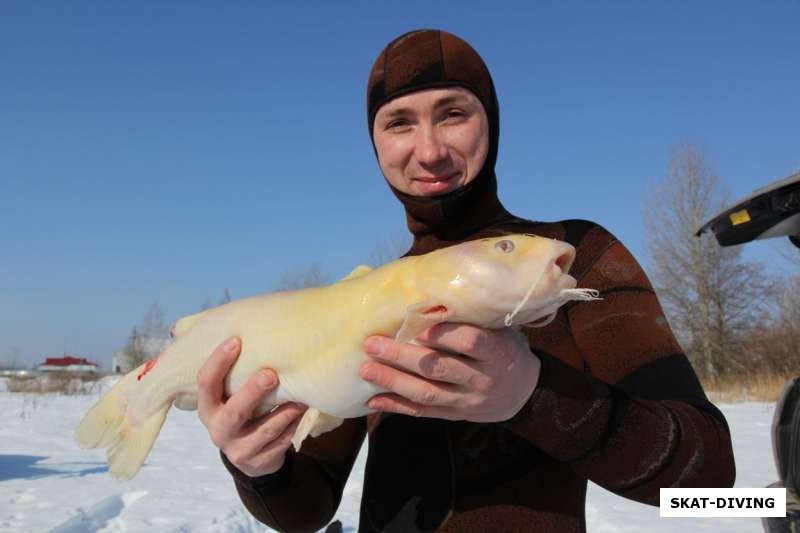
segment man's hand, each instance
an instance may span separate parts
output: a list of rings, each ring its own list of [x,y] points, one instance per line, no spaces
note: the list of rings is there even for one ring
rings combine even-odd
[[[213,443],[221,449],[231,463],[248,476],[255,477],[276,472],[282,466],[294,432],[306,407],[298,404],[288,403],[257,419],[251,420],[254,410],[278,383],[277,374],[271,370],[262,370],[252,376],[244,386],[226,400],[223,381],[240,353],[240,341],[234,337],[215,349],[198,373],[198,410],[200,419],[206,427]]]
[[[395,342],[392,338],[376,336],[366,338],[363,348],[372,359],[362,365],[359,372],[362,378],[390,391],[372,397],[367,404],[372,409],[416,416],[480,422],[495,422],[507,420],[518,412],[533,392],[538,380],[541,362],[531,351],[523,336],[513,329],[489,330],[463,324],[442,323],[431,328],[415,339],[420,345]]]

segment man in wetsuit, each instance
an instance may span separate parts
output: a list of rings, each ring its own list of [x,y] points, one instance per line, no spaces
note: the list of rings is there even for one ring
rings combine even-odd
[[[499,135],[499,111],[492,79],[481,58],[466,42],[444,31],[424,30],[400,35],[381,52],[370,74],[367,98],[368,126],[382,172],[395,196],[402,202],[414,240],[409,256],[469,240],[512,233],[528,233],[568,241],[578,250],[571,272],[581,286],[599,290],[603,301],[566,304],[547,327],[523,330],[524,340],[510,330],[490,331],[463,324],[440,324],[418,337],[419,345],[399,344],[388,338],[366,338],[364,347],[371,360],[360,368],[361,376],[388,390],[368,402],[379,413],[347,421],[335,430],[305,442],[300,453],[289,449],[289,440],[305,407],[288,403],[256,421],[248,421],[253,407],[273,389],[279,376],[265,369],[231,398],[223,398],[222,381],[239,352],[236,339],[215,351],[199,374],[199,411],[247,509],[261,521],[278,530],[314,530],[325,526],[337,509],[345,483],[366,435],[370,439],[361,506],[359,531],[583,531],[587,479],[626,498],[657,505],[660,487],[723,487],[733,485],[734,465],[728,428],[722,414],[708,401],[692,368],[672,334],[648,279],[628,250],[603,227],[585,220],[538,222],[519,218],[506,211],[497,197],[495,167]]]

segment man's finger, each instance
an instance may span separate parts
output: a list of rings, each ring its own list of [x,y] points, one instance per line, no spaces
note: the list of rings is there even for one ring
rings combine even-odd
[[[217,347],[202,366],[197,375],[198,393],[198,410],[201,415],[211,412],[223,402],[224,386],[224,379],[238,356],[240,349],[239,339],[234,337]]]
[[[303,416],[298,416],[288,424],[276,438],[264,446],[251,461],[256,464],[268,464],[273,462],[280,456],[286,453],[291,445],[291,440]]]
[[[251,461],[267,447],[281,436],[292,423],[298,422],[307,408],[299,404],[287,403],[258,419],[251,421],[246,433],[241,435],[237,440],[237,451],[241,454],[243,459]],[[231,452],[235,458],[237,452]]]
[[[431,380],[455,384],[464,384],[469,382],[471,378],[477,371],[470,360],[460,356],[434,350],[429,347],[395,342],[390,339],[378,337],[369,337],[365,344],[366,352],[374,359],[399,369],[409,371]]]
[[[255,449],[252,442],[242,446],[241,440],[237,440],[237,447],[225,451],[225,454],[234,465],[247,475],[251,477],[257,477],[276,472],[282,465],[287,451],[291,444],[291,440],[302,417],[296,417],[288,426],[284,427],[282,432],[268,442],[255,442]]]
[[[401,396],[394,394],[381,394],[373,397],[367,402],[367,406],[378,411],[395,413],[417,417],[437,418],[451,420],[462,420],[464,415],[463,410],[446,407],[426,406],[415,403]]]
[[[410,400],[415,403],[427,406],[450,406],[457,403],[458,390],[454,385],[432,382],[422,378],[376,362],[369,362],[362,365],[359,370],[360,376],[364,379]]]
[[[497,344],[496,331],[487,330],[471,325],[455,323],[441,323],[430,328],[417,337],[418,342],[435,350],[461,354],[478,361],[484,361],[491,360],[498,348]]]
[[[245,424],[252,416],[255,409],[278,384],[277,374],[273,370],[267,369],[262,369],[254,375],[235,393],[227,399],[223,408],[226,420],[230,420],[235,428],[230,428],[235,432]]]
[[[253,437],[258,444],[257,449],[261,449],[270,442],[278,438],[293,422],[298,421],[304,414],[308,408],[304,405],[290,402],[280,406],[273,411],[257,421],[255,421],[254,427],[251,433],[247,438]]]

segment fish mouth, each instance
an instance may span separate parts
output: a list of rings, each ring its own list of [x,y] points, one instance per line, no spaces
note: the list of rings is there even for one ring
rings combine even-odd
[[[553,312],[543,315],[547,321],[544,325],[553,319],[558,308],[571,298],[564,298],[563,293],[564,289],[573,289],[577,284],[576,279],[568,274],[576,255],[574,247],[567,245],[556,248],[548,268],[543,268],[513,311],[505,316],[504,322],[507,327],[511,326],[516,315],[522,310],[532,296],[536,289],[545,277],[551,280],[558,288],[555,294],[538,308],[545,311],[553,308]],[[534,318],[531,322],[526,319],[525,323],[538,323],[542,316]]]
[[[526,326],[541,327],[550,323],[555,317],[559,308],[565,303],[574,299],[583,299],[584,289],[574,289],[577,284],[576,279],[563,271],[562,265],[556,265],[563,273],[558,274],[556,282],[558,288],[553,297],[547,299],[535,308],[539,311],[538,316],[528,320],[524,320],[521,324]],[[506,327],[512,326],[517,315],[522,312],[533,310],[524,308],[545,276],[544,270],[532,284],[512,312],[505,315],[504,323]]]
[[[557,297],[550,303],[541,308],[551,311],[538,318],[523,323],[524,326],[540,328],[545,326],[554,320],[557,315],[559,309],[565,304],[572,301],[591,301],[602,300],[599,291],[594,289],[582,288],[565,288],[560,290]]]

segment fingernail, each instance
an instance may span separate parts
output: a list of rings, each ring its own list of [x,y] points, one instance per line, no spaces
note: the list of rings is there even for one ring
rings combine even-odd
[[[224,345],[224,350],[229,353],[231,353],[235,351],[238,345],[238,338],[234,337],[226,341]]]
[[[365,348],[367,353],[377,355],[381,353],[383,343],[378,339],[373,337],[366,340],[365,344]]]
[[[374,380],[377,374],[374,368],[370,365],[365,365],[361,367],[360,372],[361,377],[367,380]]]
[[[257,384],[263,389],[267,389],[273,386],[276,381],[274,375],[271,373],[261,371],[257,378]]]

